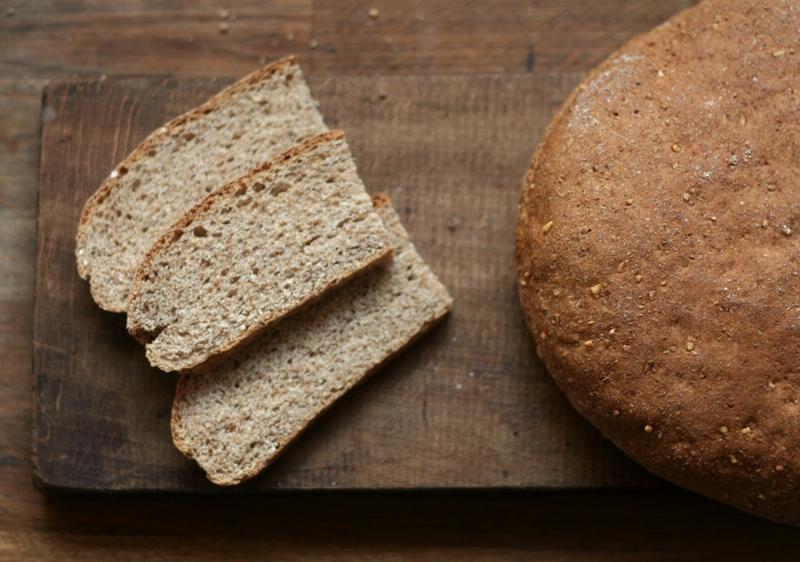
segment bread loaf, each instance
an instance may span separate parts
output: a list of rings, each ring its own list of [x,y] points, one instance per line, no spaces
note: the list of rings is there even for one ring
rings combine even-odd
[[[544,364],[575,407],[625,452],[659,476],[742,509],[781,521],[800,524],[800,431],[797,426],[800,353],[800,271],[800,152],[797,31],[800,27],[800,6],[793,0],[707,0],[623,47],[593,72],[570,97],[547,131],[524,183],[516,233],[520,299]]]

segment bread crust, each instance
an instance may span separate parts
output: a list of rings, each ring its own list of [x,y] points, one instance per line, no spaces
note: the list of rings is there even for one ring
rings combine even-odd
[[[800,25],[800,9],[790,1],[707,0],[648,33],[633,39],[596,68],[566,100],[545,132],[524,180],[515,231],[519,299],[541,359],[572,405],[628,455],[655,474],[707,496],[773,520],[800,525],[800,458],[795,454],[800,436],[793,419],[800,387],[797,308],[800,219],[800,192],[796,188],[800,159],[796,150],[800,135],[785,124],[798,122],[795,31]]]
[[[153,149],[158,147],[163,139],[174,137],[186,124],[190,123],[222,106],[226,101],[254,84],[264,80],[288,67],[297,66],[298,60],[294,54],[260,68],[219,92],[204,103],[173,119],[153,132],[132,152],[114,168],[118,175],[111,175],[105,179],[99,188],[86,201],[80,215],[76,237],[76,257],[78,272],[81,278],[89,281],[91,293],[95,301],[102,309],[112,312],[125,312],[125,308],[120,307],[109,301],[96,289],[92,280],[92,272],[90,266],[81,259],[78,253],[83,247],[86,234],[85,228],[92,215],[108,196],[120,183],[120,178],[138,161],[144,157]]]

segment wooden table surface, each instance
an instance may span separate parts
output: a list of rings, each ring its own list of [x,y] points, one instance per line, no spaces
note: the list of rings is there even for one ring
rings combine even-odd
[[[183,1],[1,0],[0,9],[0,354],[0,560],[203,560],[273,558],[284,560],[626,560],[795,560],[800,547],[799,531],[763,522],[679,490],[577,493],[276,494],[264,497],[214,497],[142,496],[46,497],[34,488],[31,478],[31,334],[41,90],[46,81],[117,74],[152,74],[182,76],[242,75],[260,63],[294,51],[300,55],[306,71],[313,76],[389,74],[473,74],[586,71],[635,33],[647,30],[693,2],[689,0],[372,0],[280,0],[228,2]],[[224,8],[230,12],[225,22],[220,14]]]

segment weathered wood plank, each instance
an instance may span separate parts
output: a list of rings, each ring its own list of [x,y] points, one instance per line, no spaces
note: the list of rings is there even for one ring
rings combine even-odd
[[[314,14],[313,39],[319,43],[313,54],[313,69],[318,74],[363,74],[524,73],[535,69],[546,72],[581,72],[592,68],[626,40],[659,24],[682,9],[694,4],[696,0],[576,0],[568,2],[561,0],[488,0],[472,1],[450,0],[412,0],[401,2],[389,0],[316,0]]]
[[[61,77],[108,74],[233,75],[248,73],[262,58],[270,60],[292,52],[299,54],[309,69],[317,75],[363,74],[522,73],[536,69],[548,72],[587,71],[628,38],[656,25],[696,0],[575,0],[567,3],[559,0],[499,0],[481,1],[441,0],[407,0],[403,2],[360,0],[235,0],[228,2],[173,0],[151,3],[32,0],[16,4],[14,17],[0,17],[0,75],[7,77]],[[236,17],[233,21],[220,19],[223,8]],[[377,9],[378,18],[370,17],[370,9]],[[225,33],[221,33],[220,24],[228,25]]]
[[[3,2],[14,7],[14,17],[7,17],[5,7],[0,14],[0,77],[70,77],[76,75],[127,74],[234,75],[249,72],[263,60],[272,60],[288,53],[307,55],[310,51],[312,0],[241,0],[230,2],[183,0],[171,0],[156,2],[99,2],[88,0],[32,0],[24,2]]]
[[[20,490],[30,489],[32,303],[33,298],[36,203],[40,130],[39,121],[42,81],[26,80],[14,81],[0,80],[0,202],[0,311],[0,529],[8,528],[8,520],[17,517],[24,519],[28,505]]]

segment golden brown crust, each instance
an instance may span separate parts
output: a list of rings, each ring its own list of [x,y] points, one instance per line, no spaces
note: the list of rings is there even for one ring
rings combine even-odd
[[[85,235],[84,227],[93,213],[105,200],[113,189],[119,185],[120,179],[136,162],[147,155],[152,149],[157,148],[163,139],[174,137],[183,126],[215,110],[232,97],[256,83],[263,81],[284,68],[297,65],[297,56],[291,55],[258,69],[215,95],[201,105],[177,117],[155,130],[114,169],[118,175],[108,177],[85,203],[80,215],[76,237],[76,248],[81,249]],[[101,308],[113,312],[124,312],[125,310],[114,306],[95,291],[91,282],[91,270],[82,260],[78,260],[78,271],[81,278],[90,280],[90,290],[95,301]]]
[[[796,296],[800,287],[800,192],[796,187],[800,171],[797,63],[800,7],[788,0],[707,0],[651,32],[631,41],[595,70],[567,100],[548,129],[524,181],[517,225],[517,264],[521,304],[545,366],[576,408],[618,446],[654,473],[700,493],[778,521],[800,525],[800,457],[796,453],[800,433],[795,423],[800,395],[800,309]]]

